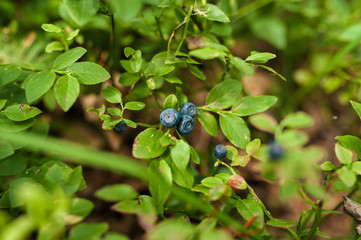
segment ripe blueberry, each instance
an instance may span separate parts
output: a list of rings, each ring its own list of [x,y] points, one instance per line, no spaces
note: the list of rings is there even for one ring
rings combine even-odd
[[[118,132],[123,132],[126,128],[127,126],[125,122],[123,121],[119,122],[118,124],[116,124],[114,129]]]
[[[190,115],[193,119],[197,114],[197,109],[196,105],[190,102],[188,102],[184,104],[180,107],[180,114],[183,115]]]
[[[223,144],[218,144],[214,149],[214,155],[217,159],[221,159],[225,157],[227,154],[227,150],[226,146],[222,145]]]
[[[269,154],[272,159],[277,159],[281,157],[282,157],[282,156],[284,152],[284,150],[282,146],[273,141],[271,143],[270,141],[269,148]]]
[[[178,131],[183,134],[187,134],[193,131],[194,127],[194,122],[193,118],[189,115],[182,115],[180,121],[178,125]]]
[[[171,108],[169,108],[165,110],[160,114],[160,120],[163,126],[170,128],[174,127],[175,126],[179,123],[180,119],[180,116],[176,109]]]

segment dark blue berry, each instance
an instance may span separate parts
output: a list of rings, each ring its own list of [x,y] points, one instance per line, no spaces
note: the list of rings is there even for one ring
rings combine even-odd
[[[127,126],[125,122],[123,121],[119,122],[118,124],[116,124],[114,129],[118,132],[123,132],[126,128]]]
[[[197,114],[197,109],[196,105],[190,102],[188,102],[184,104],[180,107],[180,114],[183,115],[189,115],[194,118]]]
[[[194,127],[194,122],[193,118],[189,115],[182,115],[180,121],[178,125],[178,131],[183,134],[187,134],[193,131]]]
[[[169,108],[165,110],[160,114],[160,120],[163,126],[170,128],[174,127],[178,124],[180,120],[180,116],[176,109],[170,108]]]
[[[272,159],[277,159],[283,156],[284,150],[282,146],[273,141],[271,143],[270,141],[269,148],[269,154]]]
[[[222,145],[223,144],[218,144],[214,149],[214,155],[217,159],[221,159],[225,157],[227,154],[227,150],[226,146]]]

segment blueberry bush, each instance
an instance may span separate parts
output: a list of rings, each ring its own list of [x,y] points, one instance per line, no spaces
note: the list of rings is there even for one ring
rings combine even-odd
[[[360,128],[361,110],[360,83],[361,3],[357,0],[302,1],[286,0],[77,0],[21,1],[1,0],[0,8],[0,240],[82,240],[173,239],[177,240],[260,239],[361,239],[361,192],[361,149]]]

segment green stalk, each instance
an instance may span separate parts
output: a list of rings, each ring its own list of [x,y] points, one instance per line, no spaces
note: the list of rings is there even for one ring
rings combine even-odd
[[[193,10],[193,6],[191,5],[189,8],[188,12],[185,18],[185,27],[184,27],[181,39],[177,47],[177,49],[175,55],[177,55],[180,50],[181,47],[183,43],[187,36],[187,31],[191,15]]]
[[[316,210],[315,219],[310,231],[306,238],[306,240],[312,240],[318,229],[318,228],[322,221],[322,216],[321,218],[322,210],[322,202],[319,203],[319,204],[315,206]]]

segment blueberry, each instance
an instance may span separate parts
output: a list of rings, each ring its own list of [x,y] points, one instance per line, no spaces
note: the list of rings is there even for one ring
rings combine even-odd
[[[125,122],[123,121],[119,122],[118,124],[116,124],[114,129],[118,132],[123,132],[126,128],[127,126]]]
[[[187,134],[193,131],[194,127],[194,122],[193,118],[189,115],[182,115],[180,121],[178,125],[178,131],[183,134]]]
[[[227,154],[227,150],[226,146],[222,145],[223,144],[218,144],[214,149],[214,155],[217,159],[221,159],[225,157]]]
[[[282,156],[284,152],[284,150],[282,146],[273,141],[271,143],[270,141],[269,148],[269,154],[272,159],[277,159],[281,157],[282,157]]]
[[[193,119],[197,114],[197,109],[196,105],[190,102],[188,102],[184,104],[180,107],[180,114],[183,115],[190,115]]]
[[[171,108],[169,108],[165,110],[160,114],[160,120],[163,126],[170,128],[174,127],[175,126],[179,123],[180,119],[180,116],[176,109]]]

